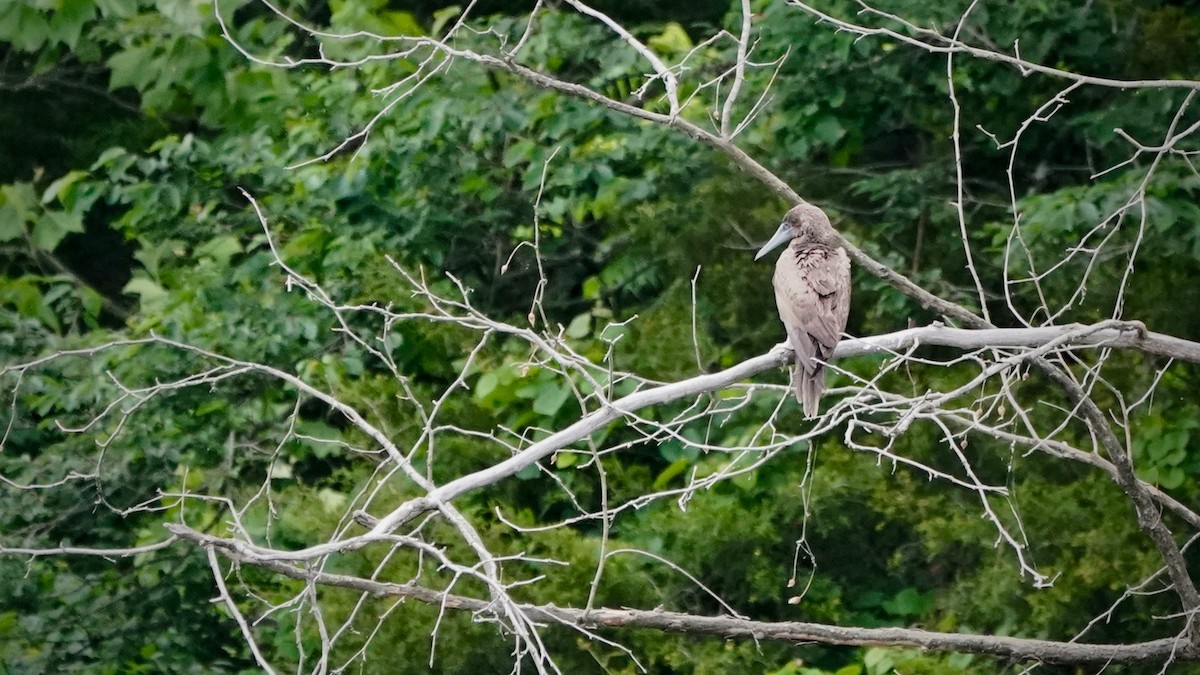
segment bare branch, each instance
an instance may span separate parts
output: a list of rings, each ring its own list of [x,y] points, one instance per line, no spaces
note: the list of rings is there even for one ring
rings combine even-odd
[[[932,53],[963,53],[981,59],[995,61],[1011,65],[1024,75],[1034,72],[1085,84],[1124,90],[1146,88],[1200,89],[1200,81],[1181,79],[1161,79],[1127,80],[1083,75],[1033,62],[992,50],[972,46],[953,37],[947,37],[930,29],[921,28],[896,16],[863,4],[865,13],[874,15],[896,22],[922,38],[914,37],[889,28],[868,26],[839,18],[819,10],[800,0],[786,0],[788,4],[840,29],[861,36],[884,36]]]
[[[1089,664],[1160,662],[1172,656],[1192,660],[1200,655],[1175,637],[1128,645],[1092,644],[994,636],[942,633],[906,628],[853,628],[801,622],[766,622],[719,616],[701,616],[658,610],[594,608],[590,610],[522,604],[520,608],[535,620],[591,629],[636,627],[701,635],[779,641],[797,644],[816,643],[859,646],[882,645],[915,647],[926,650],[964,652],[994,657],[1050,663]],[[487,611],[489,602],[414,585],[382,583],[345,575],[315,572],[276,561],[248,560],[228,548],[220,551],[235,561],[257,565],[290,578],[358,590],[379,597],[405,597],[454,610],[474,612]],[[180,533],[199,542],[205,535]]]

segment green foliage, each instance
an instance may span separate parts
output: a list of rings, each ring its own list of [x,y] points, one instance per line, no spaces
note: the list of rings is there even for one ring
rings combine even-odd
[[[403,398],[437,399],[455,382],[480,334],[437,323],[391,325],[381,343],[404,382],[341,332],[332,315],[289,286],[269,255],[267,234],[239,188],[258,199],[282,258],[342,302],[421,310],[383,256],[453,296],[459,278],[479,309],[558,334],[585,357],[665,381],[732,364],[778,342],[767,265],[752,265],[750,243],[783,209],[776,197],[685,136],[464,63],[435,77],[377,123],[366,142],[310,164],[375,117],[382,101],[368,93],[411,73],[411,66],[379,62],[355,70],[273,69],[250,63],[224,40],[206,3],[66,0],[0,6],[0,40],[20,78],[60,77],[114,94],[63,103],[73,127],[3,93],[0,123],[54,137],[41,156],[12,138],[0,140],[0,202],[0,363],[155,334],[290,372],[365,411],[438,482],[504,459],[494,447],[465,438],[422,446],[423,424]],[[683,511],[666,501],[621,513],[606,549],[636,548],[672,558],[738,609],[755,617],[1067,638],[1106,608],[1124,587],[1157,569],[1119,491],[1101,474],[1080,475],[993,441],[972,444],[972,462],[1015,495],[991,505],[1028,534],[1030,558],[1057,579],[1052,589],[1031,590],[971,495],[844,449],[838,432],[813,448],[790,448],[762,468],[698,494]],[[6,545],[136,546],[156,541],[181,516],[223,535],[231,516],[219,502],[180,504],[161,495],[223,491],[247,500],[266,484],[272,493],[239,516],[250,532],[294,548],[325,541],[375,472],[375,447],[326,407],[254,375],[155,397],[125,421],[98,425],[105,449],[61,429],[84,425],[124,387],[146,386],[214,366],[203,358],[152,345],[134,345],[0,380],[19,400],[3,407],[0,475],[25,484],[60,475],[77,475],[59,490],[0,490],[0,528]],[[977,303],[958,237],[945,60],[880,40],[856,40],[777,2],[758,2],[757,62],[784,55],[774,98],[738,143],[828,209],[868,253],[954,301]],[[1178,106],[1182,94],[1101,92],[1074,95],[1072,106],[1025,138],[1046,154],[1014,157],[1018,194],[1026,247],[1004,264],[998,255],[1011,233],[1003,173],[1010,156],[985,134],[964,133],[962,162],[983,177],[972,183],[972,245],[988,280],[1044,268],[1144,189],[1148,211],[1111,222],[1120,244],[1142,246],[1137,279],[1124,301],[1137,318],[1178,336],[1200,337],[1200,295],[1200,180],[1184,160],[1164,160],[1150,176],[1135,162],[1088,183],[1088,174],[1124,161],[1130,150],[1110,129],[1147,139]],[[0,558],[0,661],[26,671],[235,672],[254,663],[225,607],[212,605],[212,576],[202,552],[181,545],[109,563],[89,558]],[[1023,57],[1110,76],[1195,74],[1196,13],[1179,7],[1101,3],[1092,12],[1055,0],[976,9],[972,24],[998,45],[1020,39]],[[593,522],[517,537],[492,515],[539,527],[599,506],[596,467],[582,444],[460,503],[496,552],[568,561],[570,566],[512,565],[513,578],[546,575],[525,600],[581,607],[599,559],[601,527]],[[363,669],[372,673],[433,663],[442,672],[508,672],[511,645],[488,624],[411,603],[322,589],[328,622],[356,617],[335,658],[346,660],[379,625]],[[970,656],[701,640],[653,631],[611,632],[655,672],[891,673],[996,672],[1003,666]],[[443,419],[462,428],[535,440],[578,419],[588,379],[534,363],[520,341],[492,334],[464,377],[471,394],[447,399]],[[521,62],[632,102],[646,78],[639,57],[586,17],[547,8]],[[1133,451],[1143,478],[1184,495],[1197,490],[1195,372],[1184,367],[1163,377],[1159,401],[1139,419]],[[615,504],[717,472],[730,460],[671,439],[652,444],[614,423],[587,442],[627,448],[600,461]],[[1061,86],[994,63],[962,59],[954,76],[964,121],[1006,139]],[[681,574],[640,555],[620,554],[607,561],[596,603],[717,614],[722,608]],[[459,10],[400,11],[394,3],[345,1],[299,12],[314,26],[395,35],[438,34]],[[253,5],[220,3],[221,16],[238,41],[266,58],[302,58],[316,47]],[[1089,266],[1082,256],[1045,279],[1045,291],[1067,298],[1086,273],[1090,289],[1063,318],[1085,322],[1110,315],[1125,265]],[[933,318],[879,280],[856,272],[851,333],[883,332]],[[678,430],[691,442],[748,444],[778,400],[758,394],[749,403]],[[628,656],[560,627],[546,633],[564,672],[635,672]],[[280,610],[255,627],[268,657],[293,663],[320,644],[312,622]],[[697,47],[696,7],[632,27],[665,57]],[[1142,597],[1089,636],[1116,641],[1158,636],[1141,618],[1177,612],[1163,597]],[[450,588],[452,575],[403,552],[386,563],[384,576]],[[897,450],[935,466],[953,462],[933,429],[915,425]],[[916,366],[881,386],[944,389],[962,384],[962,372]],[[460,38],[470,47],[517,39],[527,16],[489,18],[493,30]],[[1136,359],[1114,360],[1113,388],[1140,392],[1156,373]],[[294,597],[300,583],[243,567],[248,582],[271,601]],[[965,3],[906,3],[916,25],[957,20]],[[370,576],[384,563],[377,551],[338,556],[329,571]],[[712,91],[684,90],[686,119],[708,123]],[[699,49],[696,69],[724,68],[732,48],[725,42]],[[390,483],[371,505],[383,510],[413,495]],[[370,45],[330,41],[328,55],[360,57]],[[617,397],[633,388],[597,369],[593,379]],[[546,326],[529,308],[544,273]],[[355,315],[347,328],[378,337],[385,327]],[[682,403],[643,411],[647,419],[668,419],[686,409]],[[648,110],[665,110],[658,84],[639,99]],[[864,358],[845,367],[872,376],[880,363]],[[750,71],[747,88],[764,87],[770,69]],[[736,402],[745,391],[729,389],[710,400]],[[1055,421],[1052,404],[1027,414]],[[731,8],[724,25],[736,30],[741,9]],[[1033,289],[1013,302],[1031,308]],[[159,511],[124,513],[147,502]],[[483,594],[465,581],[454,591]]]

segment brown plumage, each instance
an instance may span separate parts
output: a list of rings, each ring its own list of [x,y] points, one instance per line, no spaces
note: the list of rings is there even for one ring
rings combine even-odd
[[[778,259],[773,279],[777,307],[796,358],[792,384],[797,400],[802,404],[806,418],[818,413],[819,400],[825,386],[825,363],[831,357],[847,322],[850,296],[850,262],[824,212],[812,204],[800,204],[789,211],[775,234],[757,254],[756,260],[778,245],[791,241]]]

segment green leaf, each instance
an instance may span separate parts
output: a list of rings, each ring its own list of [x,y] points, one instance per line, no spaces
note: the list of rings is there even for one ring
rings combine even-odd
[[[319,420],[301,420],[296,423],[295,433],[304,438],[298,438],[301,445],[307,448],[318,458],[326,458],[338,452],[341,435],[338,430]]]
[[[1166,489],[1177,489],[1183,485],[1187,477],[1185,472],[1180,467],[1172,466],[1163,470],[1159,471],[1158,482],[1159,486]]]
[[[133,254],[135,259],[140,262],[149,274],[151,279],[158,280],[160,273],[159,265],[162,260],[172,255],[181,248],[181,242],[174,240],[165,240],[154,243],[144,240],[139,240],[141,247]]]
[[[33,219],[38,199],[31,183],[14,183],[0,186],[0,202],[13,208],[22,222],[28,222]]]
[[[423,36],[424,32],[420,24],[410,12],[402,11],[386,11],[379,15],[381,24],[387,31],[391,35]]]
[[[872,675],[889,672],[894,666],[897,661],[893,658],[891,650],[884,648],[874,647],[867,650],[863,656],[863,663],[868,673]]]
[[[131,158],[128,152],[125,148],[118,146],[105,149],[93,163],[90,168],[94,170],[102,168],[120,158]]]
[[[228,403],[221,399],[211,399],[197,406],[194,413],[197,417],[220,411],[228,410]]]
[[[52,13],[49,24],[50,36],[53,40],[63,43],[73,50],[76,46],[84,27],[92,18],[96,10],[94,0],[60,0],[56,11]]]
[[[1089,224],[1099,222],[1100,218],[1100,212],[1096,205],[1090,202],[1079,202],[1078,210],[1083,222]]]
[[[324,510],[328,514],[332,515],[339,514],[344,506],[348,502],[347,494],[327,488],[323,488],[316,493]]]
[[[602,286],[600,281],[596,276],[591,276],[584,280],[582,287],[582,294],[585,299],[592,300],[599,299]]]
[[[66,208],[71,209],[72,194],[74,192],[71,189],[78,181],[88,175],[85,171],[73,170],[51,183],[43,193],[41,200],[41,204],[48,204],[57,197]]]
[[[137,11],[137,0],[96,0],[96,5],[102,15],[106,17],[112,17],[123,18],[131,16]]]
[[[44,15],[24,2],[7,2],[0,5],[0,40],[9,42],[16,50],[30,52],[40,49],[49,37],[51,32],[49,23]]]
[[[975,655],[964,653],[955,653],[957,654],[952,654],[947,657],[947,664],[958,671],[966,672],[971,663],[975,660]]]
[[[657,35],[650,37],[647,42],[648,46],[656,52],[667,55],[678,54],[683,54],[691,50],[694,44],[685,29],[678,22],[669,22],[664,27],[663,31]]]
[[[430,33],[434,36],[440,36],[444,27],[453,19],[455,19],[461,12],[461,6],[457,5],[451,5],[438,10],[433,13],[433,20]]]
[[[474,396],[476,400],[481,400],[485,399],[496,389],[499,382],[498,376],[493,372],[490,371],[483,374],[476,383],[474,390]]]
[[[530,480],[536,478],[540,475],[540,469],[536,463],[525,467],[513,475],[519,480]]]
[[[592,317],[590,313],[585,313],[575,316],[566,329],[566,335],[571,338],[578,339],[584,338],[590,333]]]
[[[19,34],[22,17],[22,13],[29,10],[21,4],[16,2],[8,2],[0,6],[0,40],[10,42],[13,38]]]
[[[919,616],[928,610],[932,603],[932,597],[922,593],[911,587],[906,587],[892,598],[881,604],[884,610],[896,616],[905,617]]]
[[[814,127],[812,134],[816,140],[828,145],[832,145],[839,141],[845,134],[845,130],[837,118],[830,116],[825,116],[820,119]]]
[[[39,319],[43,324],[57,331],[61,329],[59,319],[47,303],[39,287],[25,278],[11,280],[0,277],[0,304],[13,306],[21,316]]]
[[[134,277],[125,286],[122,290],[123,293],[137,295],[142,305],[147,306],[156,305],[168,295],[166,290],[161,286],[148,278],[142,277]]]
[[[533,403],[533,411],[539,415],[552,416],[556,414],[570,397],[571,393],[566,386],[556,383],[546,383],[538,387],[538,393]]]
[[[49,251],[54,249],[68,233],[82,233],[84,229],[81,214],[62,211],[46,211],[35,223],[31,231],[31,241],[36,247]]]
[[[0,242],[10,241],[19,238],[24,231],[24,220],[19,212],[10,204],[0,204]]]
[[[128,86],[143,92],[154,80],[157,72],[155,68],[151,66],[154,49],[145,45],[144,47],[131,47],[110,57],[107,63],[110,70],[110,90],[114,90]]]
[[[365,369],[365,365],[360,357],[349,355],[342,358],[342,365],[348,375],[355,377],[362,375]]]
[[[209,258],[222,267],[227,267],[233,255],[243,252],[243,248],[236,237],[232,235],[223,235],[210,240],[196,249],[195,254],[197,258]]]
[[[685,472],[692,463],[688,458],[682,458],[673,462],[664,469],[654,480],[653,487],[656,491],[664,489],[677,477]]]
[[[503,154],[502,163],[505,168],[511,168],[519,164],[527,163],[532,159],[537,147],[533,141],[526,139],[522,139],[511,145],[506,148]]]

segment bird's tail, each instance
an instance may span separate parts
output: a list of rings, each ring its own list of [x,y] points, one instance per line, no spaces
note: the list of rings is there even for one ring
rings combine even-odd
[[[825,387],[825,366],[811,363],[812,371],[807,370],[803,364],[797,363],[792,375],[792,385],[796,397],[803,407],[805,416],[809,418],[817,416],[819,409],[819,401]]]

